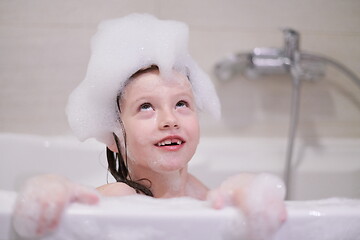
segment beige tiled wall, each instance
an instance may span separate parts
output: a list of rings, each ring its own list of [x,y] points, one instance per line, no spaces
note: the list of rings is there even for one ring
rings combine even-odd
[[[249,51],[255,47],[281,47],[283,43],[281,29],[285,27],[292,27],[302,33],[301,49],[328,56],[341,62],[360,76],[360,0],[314,0],[294,1],[282,0],[268,1],[264,0],[248,1],[242,0],[212,1],[136,0],[66,0],[62,1],[36,0],[1,0],[0,5],[0,131],[42,134],[48,135],[70,133],[64,112],[68,94],[84,77],[89,56],[89,41],[99,22],[104,19],[119,17],[132,12],[148,12],[161,18],[181,20],[189,24],[191,30],[190,43],[190,50],[193,56],[199,63],[213,78],[222,99],[224,120],[216,125],[208,124],[204,125],[204,135],[220,134],[226,135],[283,137],[287,135],[291,90],[291,79],[285,76],[269,77],[250,79],[240,76],[234,81],[225,83],[218,82],[214,77],[212,71],[215,63],[231,53]],[[342,74],[328,67],[326,77],[318,81],[303,83],[302,95],[300,127],[300,136],[311,137],[360,137],[360,90]]]

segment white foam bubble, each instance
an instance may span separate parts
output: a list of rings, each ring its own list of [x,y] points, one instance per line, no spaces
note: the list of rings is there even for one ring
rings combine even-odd
[[[157,64],[163,77],[169,77],[174,69],[188,75],[192,85],[198,108],[203,111],[208,112],[216,117],[220,117],[220,105],[213,84],[205,72],[201,70],[188,53],[188,26],[181,22],[166,20],[160,20],[148,14],[131,14],[131,15],[118,19],[104,21],[99,25],[98,30],[91,43],[91,56],[88,67],[86,77],[70,96],[66,110],[68,117],[69,123],[75,134],[81,140],[94,137],[98,140],[109,145],[113,144],[112,132],[121,135],[116,108],[116,98],[128,78],[139,69]]]

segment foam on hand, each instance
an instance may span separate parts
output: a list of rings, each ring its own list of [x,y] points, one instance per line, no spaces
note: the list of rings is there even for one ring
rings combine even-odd
[[[220,104],[213,85],[206,73],[200,69],[188,53],[188,26],[181,22],[166,20],[160,20],[148,14],[132,14],[122,18],[104,21],[98,26],[98,31],[91,40],[91,56],[85,78],[70,96],[66,110],[69,123],[76,136],[81,140],[93,137],[108,145],[113,145],[112,133],[121,134],[116,103],[116,97],[121,91],[129,77],[140,69],[154,65],[158,66],[162,77],[171,79],[174,70],[187,75],[192,85],[197,105],[200,111],[210,112],[216,118],[220,118]]]
[[[283,181],[276,176],[264,173],[258,174],[252,174],[244,173],[230,177],[221,184],[220,187],[211,191],[207,197],[213,208],[221,209],[226,206],[235,206],[244,214],[246,222],[246,231],[247,239],[259,240],[272,239],[272,237],[284,222],[287,217],[286,207],[284,202],[285,188]]]
[[[244,209],[247,215],[248,230],[248,234],[251,239],[260,240],[271,239],[272,237],[284,222],[288,218],[284,201],[285,193],[285,186],[282,180],[276,176],[270,174],[262,173],[257,176],[247,188],[245,192],[249,195],[244,200],[244,205],[248,209]]]
[[[56,230],[62,215],[69,203],[74,202],[85,204],[96,204],[99,200],[98,192],[94,189],[83,186],[72,182],[63,177],[54,175],[39,175],[27,180],[19,194],[17,200],[12,217],[14,229],[19,236],[23,238],[38,238]]]

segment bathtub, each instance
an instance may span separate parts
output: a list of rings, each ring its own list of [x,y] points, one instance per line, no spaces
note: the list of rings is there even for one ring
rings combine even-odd
[[[288,213],[288,220],[276,234],[275,239],[360,239],[360,139],[328,139],[323,141],[316,147],[305,147],[300,143],[295,152],[291,190],[291,200],[286,202]],[[242,213],[233,208],[219,210],[210,209],[206,202],[185,198],[167,200],[155,199],[139,196],[121,198],[104,198],[98,206],[71,205],[65,213],[58,231],[43,239],[209,239],[242,239],[244,219]],[[16,197],[16,193],[25,179],[34,175],[45,173],[61,174],[79,183],[91,186],[98,186],[114,180],[107,172],[104,146],[94,141],[80,142],[70,136],[46,137],[29,135],[7,134],[0,134],[0,240],[18,239],[11,228],[11,214]],[[281,176],[283,170],[286,141],[282,139],[206,138],[202,138],[196,154],[189,167],[190,171],[212,188],[216,186],[228,176],[241,172],[268,172]]]

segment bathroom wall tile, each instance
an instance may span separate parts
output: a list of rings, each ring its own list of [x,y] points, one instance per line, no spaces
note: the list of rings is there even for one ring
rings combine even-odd
[[[10,1],[0,1],[0,24],[34,27],[42,27],[46,26],[55,27],[69,27],[73,28],[84,27],[95,27],[101,20],[119,17],[134,12],[146,12],[156,14],[156,8],[154,4],[154,0],[145,1],[141,0],[108,0],[104,1],[100,0],[70,0],[56,1],[38,0],[34,1],[22,0],[14,0]]]
[[[0,89],[0,108],[2,113],[0,117],[1,127],[1,131],[20,131],[27,128],[29,131],[41,133],[48,132],[62,132],[68,128],[64,112],[66,101],[70,92],[84,77],[89,56],[89,40],[93,32],[92,30],[66,29],[52,28],[31,28],[27,29],[17,28],[8,28],[2,27],[0,31],[0,50],[2,54],[0,58],[0,81],[2,86]],[[53,125],[62,125],[54,129]],[[21,120],[24,124],[16,124]]]
[[[283,137],[287,136],[291,90],[291,79],[285,76],[272,78],[250,79],[238,75],[238,81],[224,83],[217,80],[213,74],[213,66],[228,54],[249,51],[255,47],[282,47],[283,37],[280,28],[290,26],[301,32],[301,49],[330,57],[339,61],[360,75],[360,2],[356,0],[340,1],[333,0],[297,1],[280,0],[272,1],[259,0],[255,1],[236,0],[214,1],[137,0],[133,1],[125,0],[78,0],[51,1],[43,0],[13,0],[0,2],[0,131],[5,131],[47,134],[60,134],[70,132],[64,112],[68,95],[84,76],[89,56],[89,41],[99,21],[124,15],[133,12],[149,12],[162,18],[182,20],[190,24],[190,52],[202,67],[210,74],[218,89],[224,103],[223,108],[225,112],[223,121],[213,128],[213,123],[207,119],[203,127],[205,135],[237,135],[253,137]],[[337,137],[360,137],[360,98],[357,87],[341,73],[331,68],[327,68],[325,78],[318,82],[304,84],[301,106],[301,117],[299,135],[306,137],[322,136]]]
[[[156,9],[152,1],[8,1],[1,1],[0,6],[0,49],[1,53],[0,60],[0,79],[2,87],[0,91],[0,108],[2,113],[0,117],[0,131],[23,132],[43,134],[56,134],[70,132],[64,111],[68,95],[83,78],[85,74],[90,51],[90,38],[95,33],[98,22],[104,19],[118,17],[133,12],[146,12],[155,13]]]
[[[190,34],[190,51],[194,58],[198,61],[200,65],[204,67],[207,72],[212,72],[215,63],[230,55],[238,53],[249,53],[254,47],[282,47],[282,33],[278,31],[274,31],[266,34],[258,32],[241,32],[235,31],[231,32],[213,31],[199,31],[193,30]]]
[[[190,38],[190,51],[194,57],[207,72],[212,72],[215,64],[229,55],[239,53],[245,53],[249,52],[256,47],[272,47],[283,48],[283,34],[279,31],[274,31],[270,33],[254,32],[227,32],[225,33],[213,31],[192,31]],[[300,49],[305,52],[313,53],[322,56],[331,58],[336,60],[348,67],[358,75],[360,75],[360,34],[348,35],[314,34],[300,32],[301,38]]]
[[[284,27],[289,27],[298,28],[302,30],[324,32],[324,31],[347,32],[360,32],[360,2],[355,0],[350,1],[322,0],[291,1],[283,0],[270,1],[262,0],[252,1],[240,0],[227,0],[223,1],[215,0],[206,0],[196,1],[186,0],[182,1],[168,0],[162,0],[160,4],[160,14],[165,18],[172,18],[181,20],[187,22],[194,28],[219,29],[246,29],[258,31],[277,29]]]
[[[358,75],[360,75],[360,34],[345,34],[341,35],[323,34],[319,34],[303,33],[301,41],[301,48],[305,51],[317,54],[331,58],[338,61],[348,67]]]
[[[243,77],[239,76],[240,84],[229,87],[225,87],[231,83],[219,82],[212,73],[213,81],[217,84],[219,94],[223,101],[223,127],[216,126],[221,129],[223,134],[232,135],[236,133],[242,136],[257,136],[261,133],[265,136],[287,137],[288,122],[290,110],[291,88],[291,79],[270,80],[266,78],[254,79],[258,84],[252,86],[246,83]],[[302,91],[301,116],[300,124],[308,127],[302,127],[300,131],[303,137],[313,137],[318,135],[324,137],[353,137],[360,136],[360,99],[359,88],[339,71],[327,66],[324,70],[326,75],[313,83],[306,83]],[[222,60],[229,53],[236,53],[247,52],[258,46],[265,46],[282,47],[282,33],[276,31],[272,33],[252,32],[240,32],[236,31],[223,33],[210,31],[192,31],[190,46],[193,56],[197,59],[207,72],[211,73],[216,62]],[[345,65],[360,76],[360,68],[359,35],[355,34],[341,35],[334,34],[304,33],[302,37],[301,49],[334,59]],[[212,131],[213,126],[205,126],[206,134],[215,134],[216,131]],[[232,114],[228,112],[235,109],[239,110]],[[254,98],[260,96],[261,100]]]

